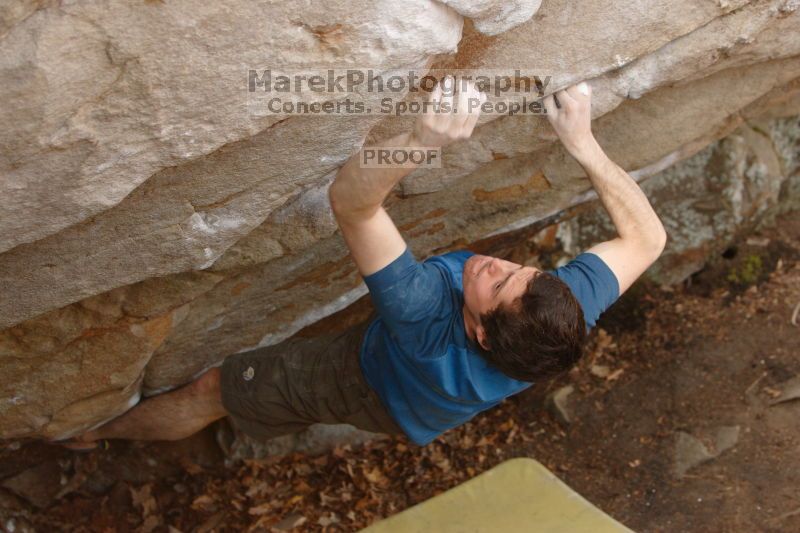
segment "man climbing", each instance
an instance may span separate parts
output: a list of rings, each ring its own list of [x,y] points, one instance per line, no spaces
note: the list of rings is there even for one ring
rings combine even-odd
[[[583,82],[544,99],[549,121],[570,154],[582,165],[619,233],[616,238],[593,247],[562,267],[551,272],[461,250],[417,262],[381,203],[410,168],[362,168],[359,153],[343,165],[330,189],[331,205],[345,241],[370,293],[376,312],[375,318],[344,333],[311,339],[294,338],[277,345],[229,356],[223,363],[182,388],[146,400],[118,418],[73,440],[71,447],[91,446],[101,439],[177,440],[188,436],[227,414],[243,432],[264,439],[295,432],[315,423],[348,423],[370,431],[405,435],[420,446],[523,389],[568,370],[579,359],[586,334],[600,316],[659,256],[667,240],[663,226],[636,182],[606,156],[590,130],[591,89]],[[438,85],[431,99],[448,105],[420,117],[412,130],[383,143],[392,147],[439,147],[471,136],[480,111],[468,112],[468,100],[483,101],[485,96],[469,85],[460,90],[445,91]]]

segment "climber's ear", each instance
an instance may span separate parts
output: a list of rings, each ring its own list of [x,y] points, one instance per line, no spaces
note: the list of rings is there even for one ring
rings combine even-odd
[[[487,335],[485,330],[483,326],[479,324],[476,329],[476,338],[481,347],[485,350],[490,352],[490,347]]]

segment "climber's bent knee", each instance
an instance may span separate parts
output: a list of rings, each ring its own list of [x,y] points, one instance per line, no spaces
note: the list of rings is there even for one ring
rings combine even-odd
[[[195,393],[201,396],[206,397],[220,399],[220,392],[221,372],[218,367],[214,367],[201,374],[191,385]]]
[[[295,338],[273,346],[235,354],[226,358],[221,368],[221,391],[223,405],[235,427],[254,438],[267,439],[299,431],[315,423],[337,424],[345,423],[368,431],[395,434],[402,433],[364,377],[359,364],[359,349],[367,324],[362,324],[345,332],[313,339]]]

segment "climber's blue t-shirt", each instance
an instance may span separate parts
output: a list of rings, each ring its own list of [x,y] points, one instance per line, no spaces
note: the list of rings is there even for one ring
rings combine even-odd
[[[532,383],[512,379],[488,363],[480,354],[475,343],[466,335],[463,317],[463,265],[473,252],[460,251],[432,257],[423,262],[417,262],[407,247],[403,254],[378,272],[364,278],[379,316],[369,325],[361,346],[360,361],[366,380],[376,392],[391,415],[413,442],[424,446],[446,430],[462,424],[480,412],[495,406],[505,398],[529,387]],[[585,252],[566,265],[551,272],[567,284],[582,307],[587,327],[593,327],[599,315],[617,299],[619,288],[615,275],[597,255]]]

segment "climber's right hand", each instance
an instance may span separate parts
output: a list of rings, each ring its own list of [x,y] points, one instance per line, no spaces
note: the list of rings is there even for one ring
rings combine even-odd
[[[412,146],[439,147],[449,144],[457,140],[469,138],[479,118],[481,105],[486,101],[486,95],[477,89],[473,82],[456,82],[455,78],[447,76],[438,83],[432,92],[429,100],[426,104],[424,114],[418,118],[410,135],[409,142]],[[443,83],[445,88],[443,92]]]

